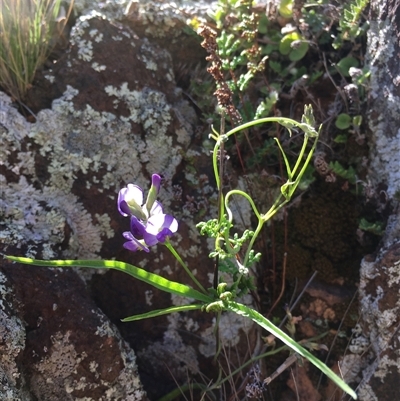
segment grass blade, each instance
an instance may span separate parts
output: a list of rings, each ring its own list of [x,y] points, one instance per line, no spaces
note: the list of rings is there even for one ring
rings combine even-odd
[[[128,317],[120,320],[123,322],[128,322],[140,320],[155,317],[161,316],[167,314],[186,311],[195,310],[201,309],[204,306],[201,304],[197,304],[193,305],[189,305],[175,306],[169,307],[164,309],[154,310],[141,314]]]
[[[340,388],[348,394],[354,399],[357,399],[357,396],[353,389],[338,376],[327,366],[294,340],[258,312],[242,304],[231,301],[227,301],[227,309],[240,315],[249,318],[275,336],[297,353],[305,358],[318,368]]]
[[[22,257],[6,256],[7,259],[24,264],[51,267],[84,267],[102,269],[113,269],[121,271],[130,275],[154,287],[166,292],[208,303],[214,301],[210,297],[186,285],[171,281],[160,276],[124,262],[109,260],[55,260],[51,261],[34,259]]]

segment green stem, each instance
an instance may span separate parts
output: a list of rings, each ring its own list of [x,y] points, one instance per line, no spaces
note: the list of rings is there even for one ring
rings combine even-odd
[[[204,294],[208,294],[207,292],[190,270],[189,268],[177,252],[173,247],[169,241],[166,241],[165,244],[166,246],[178,261],[192,280]]]
[[[242,196],[246,198],[250,204],[254,212],[254,213],[258,219],[260,218],[260,214],[253,200],[248,194],[241,190],[231,190],[226,194],[225,199],[225,207],[227,211],[229,221],[232,222],[233,218],[232,212],[228,206],[228,199],[234,194]]]
[[[293,177],[296,173],[296,171],[300,164],[302,160],[303,156],[305,152],[308,141],[308,138],[306,134],[303,141],[303,143],[302,148],[299,154],[298,158],[294,167],[292,170],[292,175]]]
[[[243,264],[243,266],[247,267],[248,260],[249,256],[250,253],[253,248],[254,243],[263,226],[264,222],[261,216],[259,216],[258,219],[258,224],[254,234],[250,241],[249,245],[246,252]]]

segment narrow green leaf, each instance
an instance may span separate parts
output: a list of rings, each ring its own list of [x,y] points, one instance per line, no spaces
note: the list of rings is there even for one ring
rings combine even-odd
[[[167,314],[192,310],[197,310],[202,308],[203,307],[202,303],[201,305],[196,304],[194,305],[174,306],[163,309],[149,311],[149,312],[124,318],[125,319],[121,319],[122,322],[127,322],[140,320],[155,317],[161,316]]]
[[[353,389],[338,376],[328,367],[285,333],[257,311],[242,304],[231,301],[227,301],[226,304],[227,309],[240,315],[249,318],[279,339],[293,350],[308,360],[325,374],[339,387],[354,399],[357,399],[357,396]]]
[[[7,256],[5,257],[19,263],[32,265],[52,267],[84,267],[102,269],[114,269],[126,273],[163,291],[194,299],[208,303],[213,301],[213,299],[206,295],[186,285],[171,281],[160,276],[124,262],[109,260],[55,260],[51,261],[43,260],[39,260],[21,257]]]

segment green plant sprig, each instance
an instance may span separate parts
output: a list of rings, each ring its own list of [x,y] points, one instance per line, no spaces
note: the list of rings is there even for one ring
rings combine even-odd
[[[270,219],[285,205],[289,202],[297,188],[310,162],[316,147],[319,133],[314,127],[315,123],[311,106],[305,106],[304,114],[301,122],[287,118],[279,117],[269,117],[245,123],[231,130],[223,135],[219,135],[213,128],[213,133],[209,136],[216,141],[213,152],[213,163],[214,173],[218,189],[221,189],[220,175],[218,159],[220,152],[221,145],[229,139],[234,134],[259,124],[268,123],[278,123],[288,129],[290,136],[293,128],[300,128],[304,133],[304,141],[296,162],[292,169],[287,157],[278,139],[275,138],[280,151],[283,157],[288,177],[286,182],[281,187],[281,193],[269,210],[265,213],[260,213],[251,197],[243,191],[235,189],[230,191],[223,198],[225,207],[229,222],[232,223],[233,217],[232,211],[229,207],[229,198],[234,195],[243,196],[249,202],[258,221],[257,227],[254,234],[251,239],[244,259],[243,266],[248,267],[249,256],[258,235],[263,227],[264,223]],[[308,144],[309,138],[313,139],[312,147],[305,158],[305,156]],[[226,241],[230,233],[225,231],[224,237]],[[222,210],[221,216],[225,215],[225,210]]]

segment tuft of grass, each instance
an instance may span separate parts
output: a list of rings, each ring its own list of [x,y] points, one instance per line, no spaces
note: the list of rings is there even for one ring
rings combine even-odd
[[[62,0],[2,0],[0,16],[0,86],[12,96],[16,101],[22,101],[32,84],[36,71],[45,61],[50,54],[57,41],[62,35],[73,5],[73,0],[71,0],[67,13],[61,5]]]

